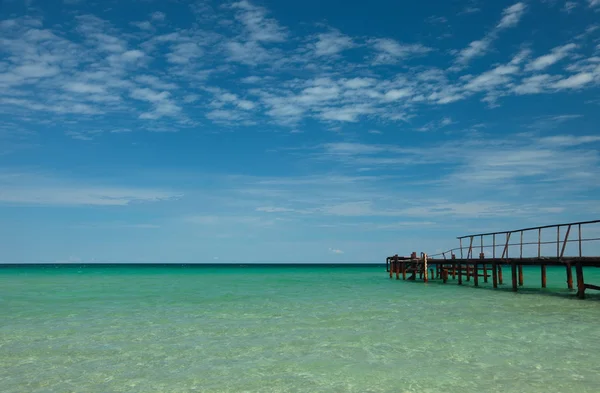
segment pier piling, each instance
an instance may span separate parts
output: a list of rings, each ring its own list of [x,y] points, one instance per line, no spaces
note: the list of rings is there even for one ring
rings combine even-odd
[[[490,274],[492,278],[493,288],[503,285],[503,266],[510,265],[512,290],[516,291],[525,284],[523,266],[540,266],[541,288],[547,288],[547,266],[553,266],[566,269],[566,282],[569,289],[573,289],[572,265],[575,265],[577,286],[576,296],[581,299],[585,298],[585,289],[600,290],[600,286],[585,283],[583,271],[584,267],[600,267],[600,256],[584,256],[582,252],[582,243],[593,241],[600,241],[600,237],[594,238],[582,238],[582,226],[590,224],[600,224],[600,220],[551,225],[508,231],[470,235],[458,237],[460,247],[432,255],[422,252],[418,257],[416,252],[412,252],[410,257],[394,255],[386,258],[386,270],[392,279],[395,271],[396,280],[400,280],[400,272],[403,280],[407,280],[407,272],[411,272],[408,280],[416,281],[418,275],[424,282],[439,279],[446,284],[450,275],[455,279],[458,275],[458,285],[463,285],[464,281],[470,282],[473,276],[473,286],[478,287],[480,283],[479,278],[483,276],[483,282],[487,284]],[[542,241],[542,232],[543,228],[556,229],[556,241]],[[556,256],[542,256],[542,245],[556,244]],[[578,242],[578,256],[565,255],[568,242]],[[524,232],[537,231],[537,242],[524,242]],[[537,245],[535,256],[526,255],[526,245]],[[568,239],[573,225],[577,225],[578,235],[576,239]],[[484,245],[484,236],[491,236],[492,238],[491,245]],[[496,242],[496,235],[501,235],[505,240],[504,244]],[[486,259],[485,248],[492,248],[491,252]],[[509,253],[515,255],[514,247],[518,247],[518,256],[511,257]],[[566,227],[563,240],[561,238],[561,227]],[[469,244],[463,248],[463,240],[469,238]],[[496,247],[502,247],[502,253],[496,253]],[[478,249],[479,253],[478,259],[472,254]],[[513,238],[519,237],[511,242],[511,234],[517,234]],[[480,238],[478,244],[473,244],[476,237]],[[460,258],[457,258],[456,250],[460,251]]]

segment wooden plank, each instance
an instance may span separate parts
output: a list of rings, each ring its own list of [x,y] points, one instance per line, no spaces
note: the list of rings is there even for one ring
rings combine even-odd
[[[586,289],[591,289],[600,291],[600,286],[595,285],[591,284],[584,284]]]

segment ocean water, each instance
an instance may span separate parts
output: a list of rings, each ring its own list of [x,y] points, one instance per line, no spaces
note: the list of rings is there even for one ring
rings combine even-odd
[[[530,289],[539,287],[539,269],[525,269],[525,288],[516,294],[507,289],[493,290],[490,283],[477,288],[467,285],[397,281],[389,279],[383,267],[210,267],[194,268],[170,267],[100,267],[0,268],[0,391],[4,393],[43,392],[521,392],[600,392],[600,296],[589,290],[588,299],[581,301],[565,288],[564,270],[549,269],[548,290]],[[587,280],[600,285],[600,269],[585,269]],[[508,273],[505,269],[505,287],[509,287]]]

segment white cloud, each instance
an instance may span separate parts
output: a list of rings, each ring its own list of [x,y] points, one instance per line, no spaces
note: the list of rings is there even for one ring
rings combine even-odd
[[[152,30],[153,28],[152,24],[151,23],[147,21],[142,21],[144,22],[131,22],[131,24],[137,27],[142,30]]]
[[[594,77],[592,73],[586,72],[581,73],[577,74],[564,79],[560,80],[553,84],[553,87],[557,89],[575,89],[580,88],[593,81]]]
[[[497,26],[498,29],[513,27],[517,25],[522,17],[525,11],[526,7],[525,3],[519,2],[507,8],[503,11],[503,15],[501,20]]]
[[[352,48],[354,44],[351,38],[347,36],[342,34],[336,30],[332,30],[331,32],[318,34],[317,37],[317,41],[314,45],[315,53],[318,56],[328,56],[337,54],[347,49]]]
[[[166,17],[166,16],[163,12],[155,11],[157,12],[153,12],[150,16],[152,20],[159,21],[163,21]]]
[[[574,1],[566,1],[563,8],[563,11],[569,13],[574,9],[577,7],[578,3]]]
[[[92,140],[97,136],[103,133],[103,131],[101,130],[91,130],[83,131],[67,130],[66,132],[65,130],[65,135],[72,137],[74,139],[86,141],[88,141]]]
[[[4,177],[0,180],[2,184],[0,195],[0,203],[4,204],[47,205],[78,206],[93,205],[116,206],[124,206],[139,203],[164,201],[181,197],[180,193],[163,190],[129,187],[95,186],[70,180],[58,179],[46,176],[42,177],[38,175],[26,174],[19,174],[12,177]]]
[[[339,249],[329,248],[329,252],[333,254],[341,254],[345,253],[343,251]]]
[[[408,88],[403,88],[405,89],[394,89],[387,91],[384,95],[384,99],[387,101],[395,101],[404,98],[410,97],[413,93],[412,89]]]
[[[491,37],[487,37],[480,40],[472,41],[467,47],[460,51],[456,61],[461,64],[466,64],[472,59],[484,55],[487,51],[492,41]]]
[[[386,64],[395,63],[406,58],[426,54],[432,50],[432,49],[420,44],[402,44],[392,39],[386,38],[381,39],[373,39],[369,42],[377,52],[376,56],[374,60],[374,64]]]
[[[278,213],[291,212],[295,210],[293,209],[292,209],[280,207],[267,206],[265,207],[259,207],[254,210],[261,212],[274,213]]]
[[[573,43],[569,44],[552,49],[551,53],[546,55],[541,56],[535,59],[527,65],[526,70],[532,70],[539,71],[544,69],[556,63],[570,54],[571,51],[578,47]]]
[[[465,86],[465,90],[476,91],[489,90],[505,84],[510,80],[510,76],[518,72],[519,68],[513,65],[500,65],[493,69],[485,72],[469,81]]]
[[[173,90],[179,87],[174,83],[166,82],[155,76],[151,75],[139,75],[135,77],[136,82],[148,85],[154,89],[161,90]]]
[[[58,74],[61,71],[58,67],[43,63],[39,63],[35,64],[27,64],[21,65],[17,67],[13,70],[13,73],[21,77],[26,78],[41,78],[50,77]]]
[[[349,79],[344,81],[343,83],[344,87],[348,88],[349,89],[359,89],[371,86],[376,83],[376,80],[372,78],[361,78],[357,77],[355,78]]]
[[[526,9],[526,5],[522,1],[504,9],[502,15],[501,19],[494,29],[493,29],[481,39],[473,41],[465,48],[458,52],[456,62],[458,66],[465,66],[472,58],[483,56],[488,50],[494,40],[496,40],[498,33],[502,30],[516,26],[522,17]]]
[[[600,0],[588,0],[589,6],[592,7],[600,6]]]
[[[267,17],[267,10],[262,7],[253,5],[249,1],[243,0],[230,5],[233,9],[237,10],[236,15],[236,19],[240,21],[245,27],[249,35],[250,41],[265,42],[282,42],[286,40],[287,34],[285,29],[279,25],[276,20]]]
[[[260,227],[269,227],[274,225],[277,221],[277,219],[266,219],[257,216],[237,215],[197,215],[195,216],[189,216],[184,218],[184,221],[195,224],[214,227],[215,226],[225,226],[225,227],[241,225],[241,226]]]
[[[252,41],[243,43],[235,41],[225,43],[224,48],[228,53],[228,59],[231,61],[238,62],[249,65],[255,65],[269,61],[273,57],[266,50],[255,42]]]
[[[319,117],[324,120],[328,120],[344,122],[357,122],[360,116],[373,113],[374,109],[367,105],[350,105],[346,106],[337,108],[324,108],[320,113]]]
[[[150,102],[154,105],[154,109],[151,111],[143,113],[139,116],[140,119],[153,120],[166,116],[174,117],[180,114],[181,108],[172,101],[170,93],[165,91],[161,92],[158,92],[148,88],[133,88],[130,93],[131,97],[138,100]]]
[[[575,146],[598,142],[600,142],[600,136],[590,135],[585,136],[563,135],[556,135],[558,136],[544,137],[539,139],[539,142],[543,144],[555,146]]]
[[[513,90],[515,93],[520,95],[527,94],[536,94],[544,92],[556,77],[548,74],[540,74],[542,75],[537,75],[523,79],[519,85],[514,87]]]
[[[157,92],[151,89],[147,88],[136,88],[131,91],[131,96],[136,99],[150,102],[157,103],[165,100],[169,98],[170,95],[171,94],[165,91],[161,92]]]
[[[105,93],[106,91],[105,87],[101,85],[92,84],[80,82],[68,82],[64,87],[64,89],[72,92],[84,94],[97,93]]]
[[[171,52],[167,54],[167,61],[171,63],[178,64],[185,64],[189,63],[193,60],[202,56],[204,51],[199,47],[197,43],[193,42],[182,42],[176,44],[171,47]]]

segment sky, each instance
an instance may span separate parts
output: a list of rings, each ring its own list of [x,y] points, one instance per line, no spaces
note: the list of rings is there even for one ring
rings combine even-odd
[[[307,1],[59,0],[0,0],[0,262],[384,262],[387,255],[442,251],[459,245],[455,237],[467,234],[600,218],[600,0],[458,1]]]

